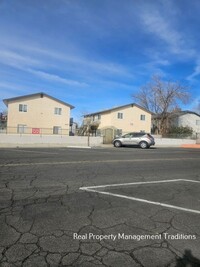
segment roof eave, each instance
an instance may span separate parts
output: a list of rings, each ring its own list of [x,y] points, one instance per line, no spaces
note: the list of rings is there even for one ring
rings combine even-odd
[[[132,107],[135,106],[145,111],[146,112],[150,113],[151,115],[154,114],[150,111],[142,107],[137,104],[133,103],[131,103],[126,105],[115,107],[110,109],[104,110],[97,112],[86,114],[83,116],[86,117],[93,116],[98,114],[102,114],[110,112],[114,110],[120,109],[125,107],[132,106]]]
[[[28,98],[36,96],[42,96],[42,95],[54,100],[63,104],[69,107],[71,108],[69,109],[74,109],[75,107],[63,101],[53,97],[45,93],[41,92],[38,93],[27,95],[16,97],[5,99],[3,99],[4,104],[7,106],[9,105],[7,104],[11,101],[13,101],[21,99]]]

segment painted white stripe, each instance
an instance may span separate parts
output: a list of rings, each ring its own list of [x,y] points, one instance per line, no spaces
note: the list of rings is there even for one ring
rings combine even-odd
[[[83,164],[106,163],[116,163],[139,162],[164,161],[174,161],[193,160],[191,161],[198,160],[199,162],[199,158],[166,158],[162,159],[160,158],[154,159],[156,158],[152,158],[150,159],[138,159],[122,160],[118,159],[114,160],[95,160],[77,161],[73,161],[55,162],[44,162],[26,163],[16,163],[0,164],[0,167],[7,166],[11,167],[14,166],[20,166],[37,165],[54,165],[73,164]],[[40,153],[39,151],[38,153]]]
[[[152,201],[144,199],[137,198],[119,194],[108,192],[96,190],[98,188],[114,187],[121,186],[137,185],[154,184],[164,183],[171,182],[185,182],[200,183],[200,181],[195,180],[183,179],[175,179],[171,180],[164,180],[154,181],[140,182],[126,183],[120,184],[116,184],[102,185],[96,186],[82,187],[78,189],[82,190],[106,195],[118,197],[140,202],[156,205],[165,207],[179,210],[193,213],[200,214],[200,210],[198,210],[190,209],[178,206],[167,204],[159,202]]]
[[[185,208],[178,206],[171,205],[163,203],[151,201],[143,199],[127,196],[126,195],[116,194],[108,192],[100,191],[92,189],[85,189],[85,191],[93,192],[106,195],[113,196],[130,200],[146,203],[165,207],[179,210],[183,211],[190,212],[198,214],[200,214],[200,211],[198,210],[196,210]]]
[[[200,183],[200,181],[187,179],[180,179],[183,181],[187,182]]]
[[[78,188],[82,190],[88,189],[99,188],[111,187],[124,186],[135,185],[150,184],[160,183],[175,182],[179,182],[184,180],[182,179],[175,179],[171,180],[162,180],[154,181],[138,182],[127,183],[115,184],[102,185],[96,186],[92,186],[84,187]]]

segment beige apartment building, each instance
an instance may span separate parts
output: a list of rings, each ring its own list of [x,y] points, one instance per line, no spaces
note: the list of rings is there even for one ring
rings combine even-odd
[[[116,134],[122,134],[130,132],[145,132],[150,133],[151,131],[151,112],[134,103],[133,103],[113,108],[85,115],[84,118],[85,123],[87,123],[87,121],[91,121],[91,123],[95,125],[95,124],[100,126],[97,127],[102,131],[108,129],[115,129],[115,134],[113,131],[113,135]]]
[[[75,107],[71,105],[44,93],[37,93],[35,94],[25,95],[23,96],[6,99],[3,100],[8,109],[7,133],[35,134],[62,134],[69,135],[70,123],[70,110]]]

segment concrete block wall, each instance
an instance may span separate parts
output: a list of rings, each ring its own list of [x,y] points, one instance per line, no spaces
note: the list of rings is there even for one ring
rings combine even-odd
[[[196,140],[186,139],[179,139],[167,138],[153,137],[155,138],[155,142],[156,146],[176,146],[178,147],[185,144],[196,144]]]
[[[58,146],[62,147],[73,146],[82,146],[80,147],[89,146],[100,146],[103,142],[103,138],[101,137],[94,137],[90,136],[88,141],[88,136],[71,136],[49,135],[42,136],[38,135],[30,135],[8,134],[1,134],[0,137],[0,147],[17,147],[15,146],[22,147],[31,147],[29,146],[36,147],[54,147]]]
[[[49,135],[42,136],[38,135],[33,135],[5,134],[0,134],[0,147],[67,147],[71,146],[78,147],[90,147],[101,146],[103,143],[103,137],[97,136],[99,137],[94,137],[90,136],[88,141],[88,136],[71,136]],[[155,135],[155,140],[156,146],[173,146],[180,147],[181,145],[188,144],[196,144],[198,140],[184,139],[176,139],[156,137]]]

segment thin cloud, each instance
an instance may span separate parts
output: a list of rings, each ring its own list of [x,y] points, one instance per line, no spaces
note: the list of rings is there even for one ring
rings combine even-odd
[[[132,76],[128,69],[122,65],[111,62],[99,61],[84,57],[80,55],[81,51],[75,55],[72,53],[69,54],[60,52],[50,49],[46,49],[45,47],[33,46],[23,44],[15,42],[13,47],[10,43],[10,49],[0,49],[0,62],[6,65],[20,69],[24,69],[24,67],[41,67],[45,68],[46,66],[51,67],[58,68],[67,69],[76,74],[88,73],[89,76],[91,73],[102,74],[106,75],[111,74],[117,76]],[[15,49],[16,51],[11,50]],[[24,50],[26,53],[25,55]]]
[[[153,35],[159,39],[163,42],[163,45],[159,43],[160,44],[156,44],[159,50],[165,49],[164,50],[166,54],[166,47],[162,47],[167,44],[168,50],[169,52],[175,54],[183,56],[187,58],[194,57],[196,54],[196,50],[191,47],[189,47],[189,43],[184,40],[188,40],[188,37],[184,36],[184,33],[179,31],[174,23],[174,21],[171,16],[170,12],[166,12],[165,16],[155,7],[153,10],[152,8],[149,10],[144,8],[139,15],[142,22],[144,26],[144,31],[151,33]]]
[[[194,69],[193,73],[187,77],[187,80],[191,82],[194,82],[196,77],[200,75],[200,62],[197,62],[197,64]]]
[[[72,86],[87,86],[87,84],[82,82],[77,81],[69,79],[63,78],[57,75],[49,73],[42,71],[35,70],[31,69],[27,69],[27,71],[39,77],[49,81],[57,82],[65,84]]]
[[[17,68],[23,67],[28,65],[35,66],[40,65],[40,61],[37,60],[32,58],[31,56],[20,55],[20,54],[13,51],[7,50],[0,50],[0,62],[6,65],[8,65]]]

